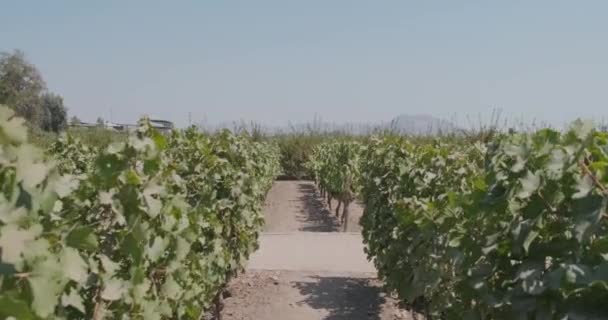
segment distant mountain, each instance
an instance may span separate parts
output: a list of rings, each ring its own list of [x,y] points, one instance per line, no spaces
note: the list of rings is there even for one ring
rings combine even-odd
[[[401,115],[390,121],[392,122],[385,124],[385,128],[397,131],[403,134],[412,134],[416,135],[425,134],[429,134],[434,135],[440,133],[450,133],[458,130],[458,127],[451,122],[428,115]]]

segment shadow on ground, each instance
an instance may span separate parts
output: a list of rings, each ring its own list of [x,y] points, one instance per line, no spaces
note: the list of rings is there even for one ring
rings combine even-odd
[[[301,231],[322,232],[334,232],[339,231],[339,225],[338,221],[334,215],[332,215],[323,202],[323,199],[318,194],[314,184],[302,182],[298,184],[298,188],[302,195],[299,199],[303,204],[302,212],[296,217],[300,222],[304,225],[298,229]]]
[[[326,310],[329,314],[323,320],[381,320],[382,305],[386,302],[382,294],[381,288],[371,285],[368,279],[356,279],[344,277],[320,277],[316,276],[310,278],[315,281],[297,282],[293,283],[294,287],[298,289],[302,295],[307,297],[302,301],[297,303],[301,305],[308,305],[310,308]]]

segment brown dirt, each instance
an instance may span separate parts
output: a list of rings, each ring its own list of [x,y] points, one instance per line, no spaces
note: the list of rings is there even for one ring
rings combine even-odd
[[[264,213],[266,222],[260,250],[253,256],[250,268],[229,284],[222,312],[222,320],[368,320],[423,319],[397,306],[396,300],[386,295],[375,275],[373,265],[369,268],[362,249],[359,220],[363,211],[359,204],[351,205],[348,234],[327,234],[341,229],[336,218],[319,195],[313,183],[306,181],[277,181],[268,194]]]
[[[413,314],[398,307],[396,300],[386,295],[382,290],[380,282],[376,279],[361,277],[357,274],[311,273],[280,271],[249,271],[231,283],[228,291],[230,296],[224,299],[224,308],[222,314],[223,320],[334,320],[394,320],[401,319],[405,320],[416,319]]]
[[[332,212],[330,212],[326,202],[320,196],[313,182],[309,181],[276,181],[267,196],[265,210],[265,226],[264,231],[272,233],[277,232],[294,232],[298,231],[307,232],[335,232],[341,229],[338,220],[335,216],[336,201],[332,201]],[[363,207],[358,203],[351,203],[350,208],[348,227],[348,232],[360,232],[361,228],[359,222],[363,212]]]
[[[364,250],[363,240],[360,233],[328,232],[297,232],[295,233],[282,233],[262,234],[259,240],[260,247],[250,258],[247,265],[247,270],[272,270],[295,271],[327,271],[349,273],[364,273],[375,275],[376,271],[375,266],[368,260]]]

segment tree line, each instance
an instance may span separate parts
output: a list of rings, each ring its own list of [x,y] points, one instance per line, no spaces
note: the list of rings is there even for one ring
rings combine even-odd
[[[25,118],[29,123],[31,128],[37,128],[47,131],[59,132],[65,129],[67,125],[67,110],[64,104],[63,98],[59,95],[48,90],[45,82],[38,68],[27,60],[24,53],[18,49],[11,52],[0,52],[0,105],[6,105],[13,109],[16,115]]]

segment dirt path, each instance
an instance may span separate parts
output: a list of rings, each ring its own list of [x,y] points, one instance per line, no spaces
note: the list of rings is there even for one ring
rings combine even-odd
[[[222,312],[222,320],[361,320],[366,319],[377,320],[414,319],[409,312],[399,308],[396,301],[383,293],[380,282],[376,279],[375,269],[365,256],[358,222],[363,210],[358,204],[351,205],[351,214],[348,233],[336,232],[339,228],[336,218],[330,213],[311,182],[299,181],[278,181],[268,193],[265,210],[265,231],[260,240],[260,248],[251,258],[247,271],[230,283]]]
[[[313,183],[309,181],[276,181],[267,196],[265,211],[265,232],[280,232],[280,233],[301,231],[318,232],[334,232],[339,230],[339,225],[334,212],[330,215],[327,205],[319,195]],[[353,203],[350,207],[349,222],[347,231],[352,232],[360,232],[361,228],[359,224],[359,220],[363,212],[363,208],[357,203]],[[337,202],[332,202],[332,208],[335,209]]]
[[[410,319],[409,312],[398,308],[394,299],[386,296],[377,280],[356,274],[317,272],[269,271],[249,271],[246,277],[241,277],[232,283],[231,290],[233,296],[226,298],[223,313],[223,319],[238,320],[366,320]]]
[[[367,273],[375,276],[376,270],[372,263],[368,261],[363,250],[363,241],[361,235],[357,233],[346,233],[338,232],[326,233],[296,232],[298,233],[262,234],[260,241],[260,248],[250,258],[247,268],[251,270],[276,270],[299,271],[328,271],[350,273]]]

